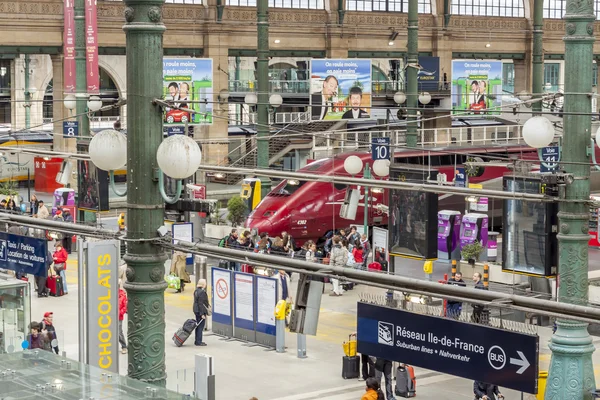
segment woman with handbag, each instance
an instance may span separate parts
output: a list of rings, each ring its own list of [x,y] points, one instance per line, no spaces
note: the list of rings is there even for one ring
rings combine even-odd
[[[202,341],[203,332],[206,322],[206,317],[212,315],[212,310],[206,290],[206,279],[198,279],[197,288],[194,292],[194,298],[193,311],[195,315],[197,324],[195,334],[195,346],[206,346],[207,344]]]
[[[61,277],[63,287],[63,291],[65,295],[68,293],[66,281],[66,268],[68,256],[67,251],[63,247],[61,243],[56,243],[55,248],[53,255],[54,269],[55,273]]]

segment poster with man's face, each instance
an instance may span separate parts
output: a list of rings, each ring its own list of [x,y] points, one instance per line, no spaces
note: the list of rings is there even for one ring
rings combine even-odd
[[[502,102],[502,61],[452,60],[452,85],[451,92],[453,113],[462,115],[477,114],[500,114]]]
[[[372,77],[371,72],[371,60],[349,59],[312,59],[311,64],[311,84],[310,95],[312,120],[328,120],[349,119],[370,118]]]

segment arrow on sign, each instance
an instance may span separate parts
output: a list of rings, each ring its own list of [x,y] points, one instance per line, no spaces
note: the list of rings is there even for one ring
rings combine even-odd
[[[517,353],[520,358],[521,359],[510,358],[510,364],[516,365],[522,367],[517,370],[517,374],[523,374],[523,373],[530,365],[529,361],[527,359],[521,351],[517,351]]]

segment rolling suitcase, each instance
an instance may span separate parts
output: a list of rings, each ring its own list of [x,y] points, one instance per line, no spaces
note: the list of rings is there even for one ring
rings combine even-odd
[[[359,377],[359,373],[360,357],[358,356],[343,356],[343,362],[342,375],[343,379],[356,379]]]
[[[55,276],[50,276],[47,278],[46,285],[50,296],[59,297],[64,295],[62,280],[60,276],[54,275]]]
[[[175,333],[173,337],[174,342],[177,347],[181,347],[189,337],[196,327],[198,323],[193,319],[189,319],[185,321],[182,327],[178,329]]]
[[[416,380],[413,367],[405,364],[401,364],[396,371],[396,381],[395,394],[401,397],[408,398],[412,397],[416,397]]]

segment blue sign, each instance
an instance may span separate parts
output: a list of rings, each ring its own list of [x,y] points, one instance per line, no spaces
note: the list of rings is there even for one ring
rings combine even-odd
[[[372,154],[372,158],[375,162],[375,160],[389,160],[391,155],[390,154],[390,137],[383,137],[381,138],[372,138],[372,146],[371,150]]]
[[[0,233],[0,267],[12,270],[26,274],[31,274],[35,276],[47,276],[46,255],[47,257],[47,240],[43,239],[39,239],[1,232]]]
[[[185,134],[185,126],[168,126],[167,129],[167,135],[170,136],[177,134]]]
[[[541,159],[542,163],[540,165],[540,172],[544,173],[556,171],[558,166],[558,162],[560,159],[560,146],[548,146],[550,147],[545,147],[541,149]]]
[[[482,325],[471,324],[445,318],[422,315],[400,310],[363,303],[358,303],[357,310],[357,349],[359,353],[383,358],[469,379],[495,384],[499,386],[533,394],[537,394],[538,364],[538,351],[539,337],[535,336],[506,331]]]
[[[454,185],[457,187],[466,187],[466,175],[465,168],[456,168],[455,173],[454,181]]]
[[[418,56],[418,62],[421,68],[418,71],[417,79],[418,81],[418,91],[438,91],[440,79],[439,68],[439,57],[423,56]]]
[[[66,137],[74,137],[78,136],[78,132],[79,128],[78,121],[63,121],[63,135]]]
[[[212,271],[212,325],[212,329],[214,333],[224,336],[231,337],[233,333],[232,276],[231,271],[217,268],[213,268]]]

